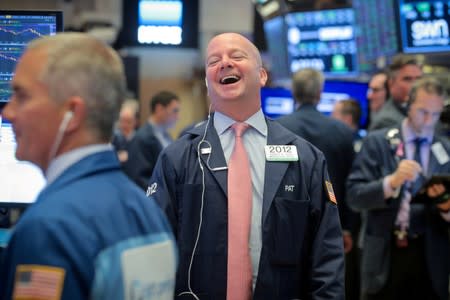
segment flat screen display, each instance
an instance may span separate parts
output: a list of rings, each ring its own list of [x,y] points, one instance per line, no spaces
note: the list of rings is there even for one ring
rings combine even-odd
[[[446,52],[450,51],[450,1],[446,1],[432,0],[428,1],[406,0],[397,0],[398,19],[401,38],[401,44],[403,52],[408,53],[417,53]]]
[[[183,15],[183,5],[182,1],[172,0],[162,1],[146,0],[142,0],[139,2],[138,23],[138,42],[144,44],[155,44],[178,45],[182,44],[182,35],[183,29],[182,25]]]
[[[22,206],[34,202],[38,194],[45,185],[45,179],[40,169],[31,163],[24,161],[18,161],[15,157],[16,144],[11,124],[3,119],[0,129],[0,206]]]
[[[145,46],[175,48],[197,48],[198,40],[198,29],[199,15],[198,0],[128,0],[123,2],[123,26],[117,42],[117,47],[132,46]]]
[[[303,68],[313,68],[321,71],[326,75],[338,76],[342,75],[347,76],[357,74],[357,50],[355,36],[355,17],[353,8],[342,8],[338,9],[322,10],[317,11],[295,12],[286,14],[288,55],[290,71],[293,73]]]
[[[27,44],[32,40],[39,37],[47,35],[54,35],[57,31],[62,31],[63,27],[62,12],[58,11],[10,11],[0,10],[0,179],[0,206],[23,206],[28,204],[34,202],[38,194],[45,185],[45,179],[40,169],[28,162],[18,161],[15,156],[16,143],[11,123],[7,120],[1,117],[1,112],[11,97],[10,82],[14,76],[14,72],[17,62],[24,51]]]
[[[370,74],[378,70],[378,59],[391,56],[398,53],[399,45],[396,22],[396,13],[394,7],[394,0],[352,0],[352,5],[355,11],[355,20],[357,25],[356,40],[358,59],[358,69],[360,73],[365,73]]]
[[[369,108],[368,107],[367,94],[368,84],[364,82],[351,81],[339,80],[326,80],[325,82],[323,91],[321,95],[321,99],[318,106],[318,110],[327,115],[331,115],[335,103],[341,100],[352,98],[358,102],[361,108],[360,128],[366,128],[367,126],[368,112]]]
[[[62,12],[56,11],[10,11],[0,10],[0,102],[7,102],[11,95],[9,86],[14,72],[15,66],[23,51],[28,42],[38,37],[46,35],[53,35],[58,31],[62,31],[63,24],[62,21]],[[0,103],[0,109],[5,105]]]
[[[292,95],[291,91],[285,88],[281,87],[263,87],[261,90],[261,105],[263,113],[267,116],[271,118],[275,118],[292,113],[295,109],[295,102]]]
[[[360,103],[361,111],[360,128],[367,128],[368,108],[367,94],[368,84],[363,82],[340,80],[331,80],[329,79],[325,81],[320,101],[317,106],[317,109],[325,115],[331,115],[335,103],[341,100],[352,98]],[[261,104],[263,113],[269,117],[274,118],[289,114],[295,111],[296,107],[295,101],[290,90],[282,87],[271,88],[269,87],[265,87],[261,89]]]

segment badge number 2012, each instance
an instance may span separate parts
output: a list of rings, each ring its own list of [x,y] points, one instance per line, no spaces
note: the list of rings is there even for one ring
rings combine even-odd
[[[298,156],[297,149],[295,145],[268,145],[266,146],[265,147],[265,152],[266,160],[269,161],[298,161]]]

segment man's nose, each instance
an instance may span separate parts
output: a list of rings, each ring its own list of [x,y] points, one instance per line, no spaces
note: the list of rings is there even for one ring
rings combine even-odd
[[[230,58],[228,56],[224,56],[221,61],[221,69],[227,68],[232,66],[232,62]]]

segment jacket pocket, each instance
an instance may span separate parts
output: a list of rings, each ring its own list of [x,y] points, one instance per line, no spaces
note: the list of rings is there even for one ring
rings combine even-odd
[[[202,200],[202,184],[188,184],[183,187],[183,193],[177,196],[180,204],[178,208],[179,236],[181,251],[192,252],[198,237],[198,241],[196,254],[213,254],[224,251],[227,232],[227,203],[219,187],[211,185],[206,185],[205,193]]]
[[[272,204],[271,210],[268,217],[267,223],[269,227],[268,235],[271,241],[269,244],[273,251],[270,251],[272,264],[286,267],[298,265],[300,261],[301,253],[305,244],[306,235],[308,226],[309,208],[309,201],[303,200],[294,200],[282,198],[275,198]]]

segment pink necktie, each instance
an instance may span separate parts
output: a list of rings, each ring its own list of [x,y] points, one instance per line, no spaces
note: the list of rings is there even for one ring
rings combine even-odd
[[[228,253],[227,276],[227,300],[246,300],[251,299],[252,291],[252,269],[249,248],[250,225],[252,205],[252,186],[249,160],[242,139],[243,134],[250,125],[243,123],[236,123],[231,126],[235,132],[235,146],[228,165]]]
[[[410,208],[412,198],[411,191],[413,182],[406,182],[405,185],[404,190],[399,209],[397,216],[396,223],[398,225],[399,229],[396,231],[397,239],[396,243],[399,248],[403,248],[408,246],[407,233],[408,228],[409,230],[410,218]],[[412,141],[415,145],[415,150],[413,159],[423,166],[421,158],[421,146],[427,141],[426,138],[417,137]]]

